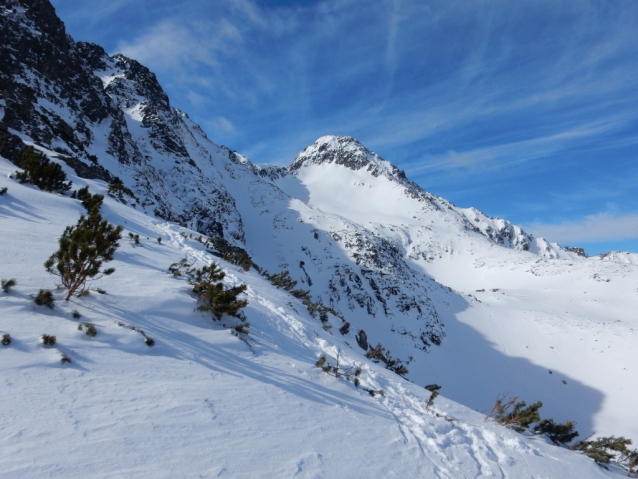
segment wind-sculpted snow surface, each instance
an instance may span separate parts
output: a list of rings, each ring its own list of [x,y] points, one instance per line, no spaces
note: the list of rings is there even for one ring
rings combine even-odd
[[[106,195],[101,211],[107,221],[125,226],[125,235],[112,263],[117,272],[98,281],[107,294],[92,294],[66,302],[41,264],[56,246],[56,237],[85,211],[79,200],[43,192],[7,178],[16,167],[0,157],[0,187],[10,188],[0,199],[2,275],[18,280],[9,294],[0,293],[1,331],[11,333],[12,343],[2,347],[0,469],[2,478],[49,477],[70,479],[92,477],[163,478],[186,477],[278,478],[317,478],[419,477],[457,479],[486,476],[526,478],[553,477],[603,478],[611,475],[583,456],[484,421],[484,416],[442,397],[426,410],[429,392],[370,362],[350,338],[325,331],[297,299],[276,288],[253,270],[247,272],[210,254],[203,244],[192,238],[197,232],[147,215]],[[183,258],[198,267],[217,261],[226,272],[226,285],[248,284],[245,316],[252,326],[243,342],[208,315],[195,310],[196,300],[186,279],[168,274],[167,266]],[[342,364],[361,366],[361,387],[325,374],[313,364],[323,353],[333,361],[340,349]],[[34,306],[31,296],[41,288],[54,288],[55,309]],[[79,179],[66,169],[77,188],[88,185],[92,193],[106,194],[105,182]],[[92,322],[97,333],[93,338],[77,327],[82,322]],[[56,335],[55,346],[43,346],[39,338],[43,334]],[[127,238],[127,232],[139,235],[140,244]],[[373,397],[362,388],[385,392]],[[146,346],[144,337],[154,338],[154,347]],[[61,364],[63,355],[72,362]]]

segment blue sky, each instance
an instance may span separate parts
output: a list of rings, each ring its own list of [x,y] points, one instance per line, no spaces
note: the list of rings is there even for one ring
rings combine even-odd
[[[351,135],[405,171],[419,185],[464,207],[473,206],[492,216],[500,216],[521,225],[533,233],[566,245],[581,245],[592,255],[613,249],[638,252],[638,3],[634,0],[603,1],[460,1],[344,0],[321,1],[189,0],[112,0],[106,3],[83,0],[52,0],[72,37],[101,44],[110,53],[121,52],[142,62],[154,71],[173,102],[202,126],[212,140],[241,152],[257,163],[287,164],[306,146],[325,134]]]

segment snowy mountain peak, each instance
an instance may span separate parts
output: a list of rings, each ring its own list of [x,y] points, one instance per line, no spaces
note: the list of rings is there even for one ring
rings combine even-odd
[[[328,135],[320,138],[312,145],[305,148],[295,159],[288,169],[294,172],[306,166],[332,163],[343,166],[355,171],[365,169],[376,177],[383,175],[389,178],[405,179],[405,173],[375,153],[369,150],[355,138],[348,136],[336,136]]]

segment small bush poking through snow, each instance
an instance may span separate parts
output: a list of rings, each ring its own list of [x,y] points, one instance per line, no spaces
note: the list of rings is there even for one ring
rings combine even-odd
[[[622,456],[628,452],[627,446],[632,444],[632,441],[623,437],[608,436],[589,441],[586,440],[578,442],[571,447],[572,450],[578,451],[589,457],[599,464],[607,464],[618,455]]]
[[[79,311],[78,310],[74,310],[73,309],[72,314],[73,319],[80,319],[82,317]]]
[[[35,304],[41,306],[45,306],[53,310],[54,306],[55,298],[53,297],[53,293],[49,290],[40,289],[34,300]]]
[[[66,182],[67,177],[62,168],[59,164],[51,162],[44,154],[36,152],[31,145],[22,155],[20,165],[24,172],[16,172],[16,177],[20,183],[30,183],[45,191],[50,192],[58,191],[63,192],[71,189],[72,182]]]
[[[68,226],[59,240],[59,249],[44,264],[46,271],[60,277],[62,285],[68,290],[67,301],[75,294],[80,295],[87,290],[87,281],[99,279],[103,276],[112,274],[116,269],[112,268],[101,270],[102,263],[113,260],[113,256],[119,245],[118,241],[121,237],[122,227],[113,225],[104,219],[94,210],[88,217],[81,216],[76,226]]]
[[[160,238],[159,236],[157,239],[158,244],[161,244],[162,240],[161,236]]]
[[[341,363],[341,351],[339,348],[335,361],[335,365],[331,365],[327,361],[326,355],[322,355],[315,364],[318,367],[328,374],[337,378],[341,377],[349,381],[352,381],[356,387],[360,387],[360,377],[362,370],[354,365],[344,366]]]
[[[533,430],[533,434],[544,434],[548,436],[551,441],[555,444],[565,445],[570,442],[580,434],[574,429],[576,424],[568,420],[561,424],[556,424],[553,419],[545,419],[536,424]]]
[[[234,327],[234,330],[238,333],[246,335],[250,333],[249,332],[250,323],[244,322],[242,322]]]
[[[13,278],[9,279],[5,279],[1,280],[1,283],[2,289],[5,293],[9,293],[11,288],[17,284],[17,281]]]
[[[349,332],[350,324],[349,322],[345,322],[339,330],[339,332],[343,335],[347,335]]]
[[[108,192],[109,196],[118,200],[124,204],[128,202],[124,199],[124,195],[128,196],[132,199],[139,201],[132,191],[124,185],[120,179],[116,177],[109,184]]]
[[[144,337],[145,341],[145,344],[150,347],[154,346],[156,344],[155,343],[154,339],[146,335],[146,333],[142,330],[133,325],[128,325],[121,321],[118,321],[116,324],[121,327],[127,327],[132,330],[137,332]]]
[[[617,461],[627,470],[629,475],[634,475],[634,477],[638,477],[638,450],[634,449],[633,451],[627,451],[621,454]]]
[[[168,269],[172,273],[174,277],[180,277],[183,272],[188,274],[191,270],[191,266],[188,262],[188,259],[185,257],[179,261],[170,265]]]
[[[78,325],[78,330],[82,331],[86,328],[86,335],[90,336],[91,337],[95,337],[97,334],[97,330],[94,324],[89,322],[83,322]]]
[[[43,344],[48,346],[52,346],[56,344],[56,336],[52,335],[43,334],[41,337],[41,340]]]
[[[11,341],[11,338],[9,333],[6,333],[2,335],[1,345],[6,346],[10,345]]]
[[[402,360],[392,358],[390,351],[386,350],[379,342],[375,347],[369,350],[365,355],[375,363],[384,362],[386,369],[390,370],[399,375],[403,376],[409,372],[407,368],[403,364]]]
[[[64,352],[60,352],[61,356],[61,363],[63,364],[67,363],[71,363],[72,362],[70,357],[66,354]]]
[[[80,200],[88,213],[91,214],[94,212],[98,212],[103,202],[104,196],[97,194],[91,194],[87,185],[77,191],[76,197]]]
[[[2,187],[4,188],[0,188],[0,196],[2,196],[8,192],[8,188],[6,187]]]
[[[192,290],[197,296],[197,300],[200,304],[196,310],[211,312],[215,320],[221,319],[224,314],[235,317],[240,317],[239,310],[247,306],[248,301],[237,299],[238,296],[246,291],[247,285],[243,284],[234,287],[228,288],[224,285],[222,281],[226,274],[214,262],[209,266],[205,266],[199,269],[189,272],[190,278],[190,282],[193,286]]]
[[[538,411],[542,406],[542,402],[537,402],[527,407],[526,401],[519,401],[516,395],[505,401],[505,396],[502,398],[497,398],[493,408],[487,416],[486,419],[491,417],[498,423],[512,429],[517,432],[521,433],[528,429],[531,424],[540,421],[540,415]]]
[[[434,404],[434,400],[438,397],[439,393],[438,391],[441,389],[441,386],[437,384],[432,384],[425,386],[425,389],[431,392],[431,395],[426,405],[426,409],[428,409]]]

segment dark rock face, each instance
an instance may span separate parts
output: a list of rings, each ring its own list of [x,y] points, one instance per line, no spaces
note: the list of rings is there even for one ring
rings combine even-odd
[[[212,166],[212,154],[219,154],[228,159],[232,153],[218,147],[208,140],[202,130],[191,122],[185,114],[174,108],[152,72],[138,62],[121,55],[108,56],[101,46],[82,42],[77,43],[69,36],[49,0],[0,0],[0,113],[0,154],[17,164],[24,147],[16,132],[31,139],[35,144],[57,152],[59,160],[65,161],[80,176],[108,181],[114,176],[119,177],[140,199],[140,207],[163,218],[180,222],[211,236],[222,237],[238,245],[243,244],[243,227],[233,199],[224,187],[204,172],[202,166]]]
[[[575,247],[565,246],[563,248],[567,251],[569,251],[583,257],[587,258],[588,256],[583,248],[579,247]]]
[[[360,347],[364,350],[366,351],[369,349],[369,345],[365,331],[361,328],[358,333],[355,336],[356,341],[359,346]]]

